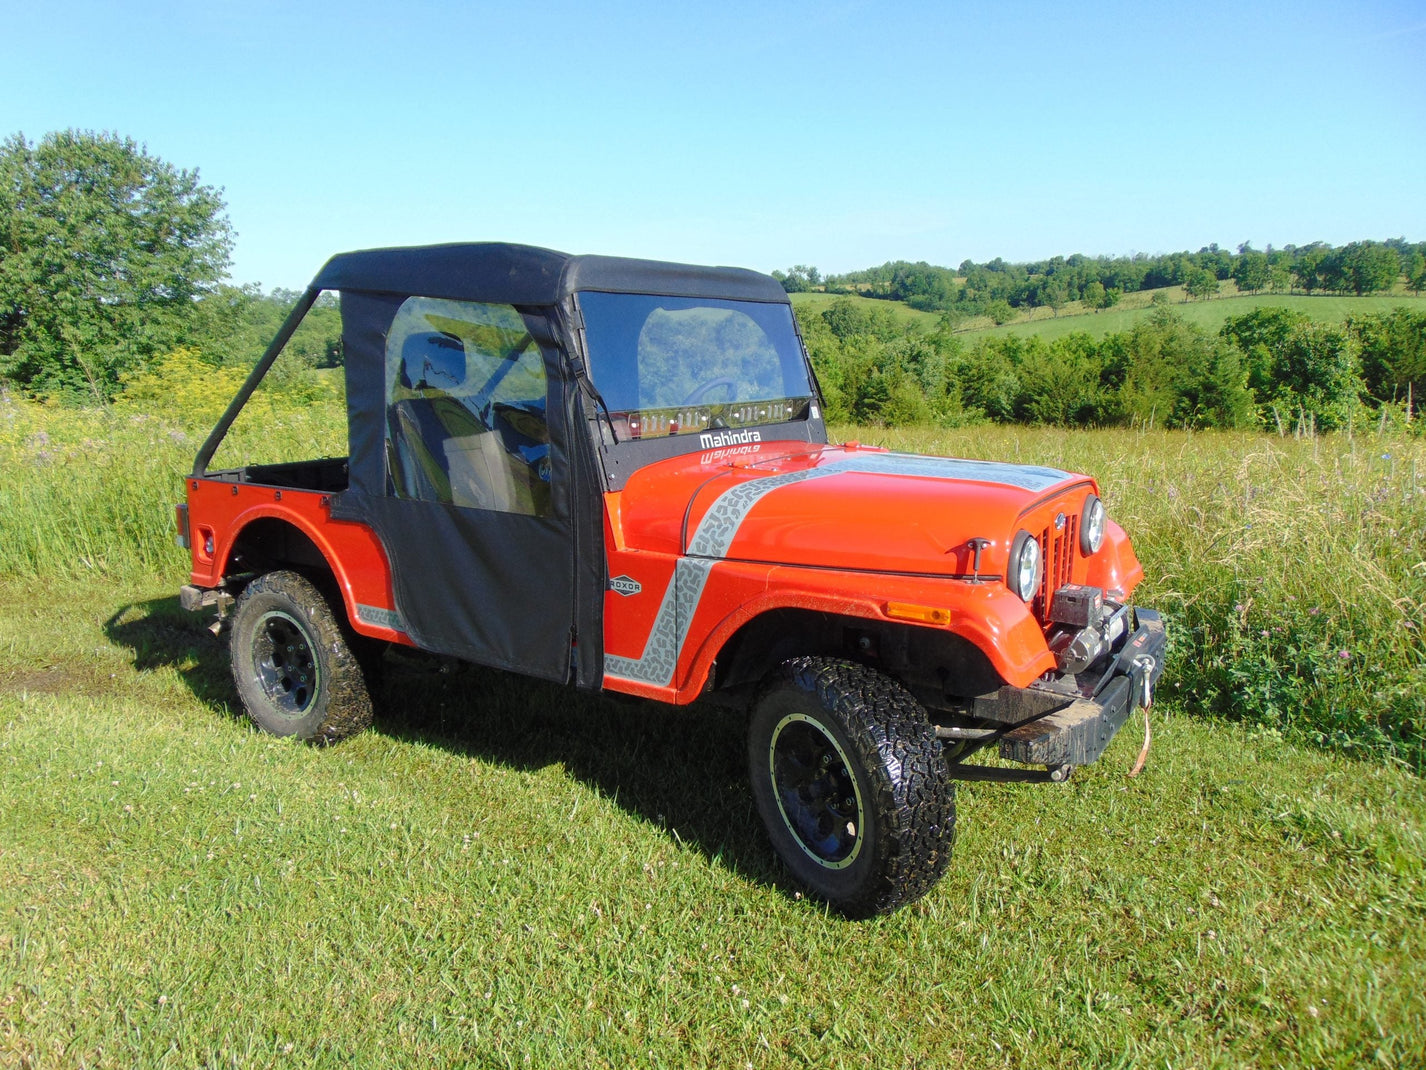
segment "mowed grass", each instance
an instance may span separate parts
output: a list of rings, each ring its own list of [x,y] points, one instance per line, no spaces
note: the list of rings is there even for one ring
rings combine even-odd
[[[1419,441],[1366,434],[1317,439],[974,428],[954,432],[842,431],[899,448],[1062,465],[1096,474],[1146,566],[1139,600],[1168,610],[1175,639],[1144,774],[1127,777],[1144,734],[1137,715],[1102,759],[1063,786],[961,785],[959,838],[949,876],[923,901],[886,919],[851,924],[797,894],[770,853],[745,788],[740,714],[616,702],[448,663],[388,656],[373,730],[336,748],[316,749],[257,735],[236,712],[223,643],[175,605],[186,567],[170,536],[171,509],[201,433],[151,418],[43,411],[12,403],[0,416],[0,547],[0,880],[0,1066],[228,1066],[1419,1066],[1426,1062],[1426,787],[1408,768],[1419,698],[1426,459]],[[325,448],[331,431],[309,412],[281,431]],[[1367,724],[1351,717],[1364,703],[1387,722]],[[110,476],[84,483],[85,459]]]
[[[1224,295],[1215,298],[1183,301],[1180,287],[1164,290],[1171,298],[1168,307],[1177,315],[1215,335],[1227,320],[1264,307],[1284,307],[1303,313],[1316,322],[1341,323],[1349,317],[1389,312],[1396,307],[1426,307],[1418,298],[1401,294],[1351,297],[1333,295],[1237,294],[1226,283]],[[1105,311],[1063,310],[1057,318],[1047,309],[1033,309],[1033,318],[996,326],[986,323],[958,334],[967,339],[1011,335],[1022,337],[1037,335],[1048,341],[1077,332],[1085,332],[1096,338],[1132,329],[1135,323],[1150,316],[1153,307],[1146,294],[1127,295],[1124,304]]]
[[[1181,286],[1126,294],[1114,308],[1107,310],[1086,309],[1080,302],[1071,302],[1057,313],[1047,307],[1020,309],[1012,322],[997,326],[989,316],[972,317],[958,323],[953,333],[968,344],[982,337],[1016,336],[1021,337],[1038,336],[1048,341],[1081,332],[1096,338],[1127,331],[1152,314],[1154,295],[1163,293],[1169,300],[1168,307],[1177,315],[1211,333],[1217,333],[1227,320],[1264,307],[1282,307],[1302,312],[1316,322],[1341,323],[1349,317],[1389,312],[1399,306],[1419,307],[1422,299],[1399,288],[1392,293],[1358,297],[1324,294],[1238,293],[1235,283],[1225,281],[1217,298],[1186,300]],[[865,297],[809,292],[790,295],[794,306],[823,310],[839,300],[850,300],[862,308],[890,310],[898,321],[928,332],[937,328],[942,314],[916,310],[902,302]]]
[[[223,648],[162,589],[91,591],[8,583],[0,591],[0,1064],[22,1066],[1142,1066],[1418,1066],[1426,1058],[1425,797],[1415,777],[1188,716],[1182,698],[1155,710],[1153,755],[1139,779],[1127,778],[1143,726],[1132,722],[1100,762],[1063,787],[966,785],[960,789],[960,835],[949,877],[922,903],[872,923],[847,923],[785,885],[756,820],[742,777],[741,720],[731,714],[617,703],[483,672],[415,661],[388,664],[376,728],[338,748],[315,749],[259,735],[233,714]]]
[[[879,310],[888,311],[900,322],[924,330],[934,330],[940,321],[941,314],[937,312],[925,312],[913,308],[903,302],[861,296],[856,294],[844,295],[819,292],[801,292],[788,295],[794,307],[809,307],[815,311],[820,312],[843,300],[850,301],[860,309],[871,311]]]

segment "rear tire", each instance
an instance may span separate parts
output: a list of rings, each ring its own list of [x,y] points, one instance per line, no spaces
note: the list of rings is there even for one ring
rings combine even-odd
[[[250,719],[263,731],[280,736],[294,736],[313,743],[332,743],[361,731],[372,722],[372,706],[362,668],[332,606],[311,582],[296,572],[280,570],[259,576],[246,587],[235,606],[230,643],[231,667],[238,694]]]
[[[861,917],[890,912],[925,895],[947,869],[955,832],[955,797],[940,743],[923,708],[900,684],[864,665],[823,657],[799,657],[785,662],[770,678],[753,706],[748,743],[750,782],[755,800],[777,854],[798,881],[846,915]]]

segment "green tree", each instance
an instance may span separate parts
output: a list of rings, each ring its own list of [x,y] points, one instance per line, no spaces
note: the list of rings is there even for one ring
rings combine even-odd
[[[0,374],[40,395],[83,395],[106,401],[117,391],[123,375],[188,341],[195,317],[195,299],[214,290],[227,271],[233,238],[219,191],[200,182],[197,170],[177,170],[132,141],[114,134],[72,131],[47,134],[36,146],[17,133],[0,144]]]
[[[1013,337],[983,339],[962,359],[957,371],[964,406],[997,422],[1013,421],[1023,393],[1017,365],[1023,340]]]
[[[986,312],[998,326],[1009,322],[1016,317],[1016,310],[1006,301],[1002,299],[993,301],[987,306]]]
[[[1193,298],[1208,298],[1218,293],[1220,284],[1218,277],[1213,271],[1203,268],[1194,268],[1189,271],[1185,279],[1184,285],[1186,296]]]
[[[1091,426],[1103,423],[1106,398],[1101,387],[1102,364],[1094,341],[1081,331],[1047,345],[1038,336],[1028,339],[1020,358],[1019,371],[1024,393],[1020,416],[1026,422],[1064,426]]]
[[[1168,426],[1229,428],[1249,426],[1254,418],[1252,398],[1236,351],[1164,308],[1155,308],[1148,319],[1138,322],[1128,334],[1106,338],[1100,350],[1113,379],[1122,376],[1121,399],[1124,413],[1137,423]]]
[[[1402,306],[1388,312],[1349,317],[1346,326],[1359,346],[1362,375],[1367,391],[1379,401],[1403,401],[1410,397],[1415,405],[1426,399],[1426,312]]]
[[[1281,417],[1310,416],[1315,427],[1322,430],[1331,430],[1345,423],[1347,411],[1356,399],[1361,386],[1357,365],[1355,341],[1344,326],[1307,322],[1294,327],[1275,356],[1272,372],[1276,393],[1273,403]]]
[[[1255,293],[1268,287],[1271,277],[1271,270],[1266,254],[1245,247],[1234,266],[1233,277],[1241,291]]]
[[[1295,331],[1309,323],[1311,319],[1305,313],[1282,307],[1268,306],[1228,319],[1220,330],[1220,337],[1239,351],[1249,386],[1258,402],[1265,407],[1270,406],[1277,392],[1277,365]]]
[[[1381,291],[1389,291],[1394,285],[1400,272],[1400,262],[1396,252],[1388,246],[1375,242],[1353,242],[1340,251],[1339,267],[1343,289],[1351,289],[1358,296]]]
[[[1419,297],[1426,288],[1426,256],[1418,251],[1413,253],[1406,270],[1408,288],[1410,289]]]
[[[1042,290],[1043,303],[1052,309],[1053,313],[1057,318],[1059,312],[1068,301],[1068,290],[1066,284],[1058,278],[1051,278],[1045,284]]]
[[[1292,269],[1299,286],[1309,295],[1316,289],[1324,288],[1322,278],[1323,268],[1330,251],[1320,243],[1315,243],[1300,252]]]

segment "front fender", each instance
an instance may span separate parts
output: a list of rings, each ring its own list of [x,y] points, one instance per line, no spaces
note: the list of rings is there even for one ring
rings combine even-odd
[[[878,623],[909,623],[887,612],[892,603],[946,610],[945,624],[915,624],[960,636],[978,648],[1005,682],[1021,688],[1056,666],[1042,631],[1026,604],[997,581],[974,582],[933,577],[861,573],[723,562],[713,568],[704,595],[692,617],[679,662],[675,701],[690,702],[704,690],[716,658],[737,632],[760,615],[789,608]]]

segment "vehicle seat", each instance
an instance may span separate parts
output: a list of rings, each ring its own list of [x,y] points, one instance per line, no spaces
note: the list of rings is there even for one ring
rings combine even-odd
[[[473,508],[519,511],[514,482],[500,436],[469,408],[463,392],[467,376],[467,356],[461,340],[440,332],[418,332],[404,340],[398,379],[402,394],[408,395],[392,403],[388,411],[389,469],[396,496]]]

